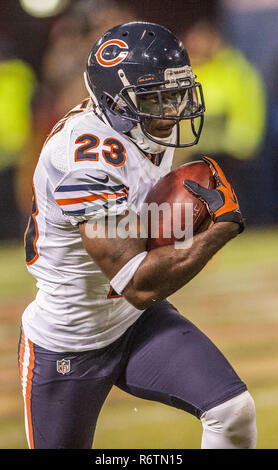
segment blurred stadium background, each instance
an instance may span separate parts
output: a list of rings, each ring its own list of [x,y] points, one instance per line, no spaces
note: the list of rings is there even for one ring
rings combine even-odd
[[[23,408],[17,369],[17,345],[21,314],[36,292],[35,283],[25,269],[23,235],[31,205],[32,175],[42,143],[54,123],[86,95],[82,75],[89,49],[97,37],[113,25],[132,20],[145,20],[163,24],[183,40],[190,53],[194,69],[203,85],[207,107],[204,136],[199,146],[188,151],[176,153],[175,166],[207,153],[220,161],[236,188],[247,223],[247,230],[218,254],[198,277],[171,298],[180,311],[197,324],[222,350],[249,387],[257,405],[258,449],[278,449],[278,307],[277,283],[278,275],[278,188],[276,176],[278,172],[278,0],[160,0],[133,2],[121,0],[0,0],[0,250],[1,269],[0,278],[0,449],[26,448]],[[115,388],[109,396],[100,416],[94,444],[94,448],[157,448],[199,449],[201,436],[200,423],[193,417],[175,409],[131,397]]]

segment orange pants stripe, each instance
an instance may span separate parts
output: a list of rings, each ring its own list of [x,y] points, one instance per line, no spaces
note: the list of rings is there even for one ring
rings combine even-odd
[[[19,364],[20,378],[21,382],[24,401],[25,420],[25,424],[26,434],[28,442],[29,448],[34,449],[34,444],[33,431],[31,409],[31,399],[32,383],[34,364],[34,348],[33,344],[25,335],[22,328],[22,333],[20,346],[19,353]]]

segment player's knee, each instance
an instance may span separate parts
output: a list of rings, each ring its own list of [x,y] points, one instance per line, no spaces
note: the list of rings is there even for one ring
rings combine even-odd
[[[201,418],[204,429],[202,443],[202,448],[218,448],[251,449],[256,447],[257,436],[256,417],[254,401],[249,392],[245,392],[209,410],[203,414]]]

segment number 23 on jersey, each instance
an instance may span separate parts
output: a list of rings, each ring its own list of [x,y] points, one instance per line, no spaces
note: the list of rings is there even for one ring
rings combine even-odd
[[[99,161],[100,158],[103,158],[107,163],[117,167],[121,166],[125,163],[126,157],[126,152],[125,148],[122,143],[118,140],[114,138],[110,137],[106,138],[101,145],[100,140],[95,134],[86,133],[79,136],[75,141],[77,147],[75,151],[75,162],[86,161]]]

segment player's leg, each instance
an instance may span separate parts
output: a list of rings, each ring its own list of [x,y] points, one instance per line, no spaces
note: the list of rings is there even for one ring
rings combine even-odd
[[[245,385],[240,379],[223,355],[209,339],[196,327],[182,316],[167,301],[163,301],[146,311],[134,326],[133,337],[130,347],[126,368],[117,384],[121,388],[130,393],[142,398],[161,402],[189,412],[202,420],[204,431],[202,443],[202,448],[253,448],[256,444],[256,427],[254,403]]]
[[[91,449],[97,418],[103,403],[112,385],[111,374],[114,363],[106,364],[104,351],[91,351],[83,353],[54,353],[36,345],[26,338],[22,332],[19,345],[19,363],[25,410],[25,427],[29,447],[37,449],[56,449],[60,448],[73,449]]]

